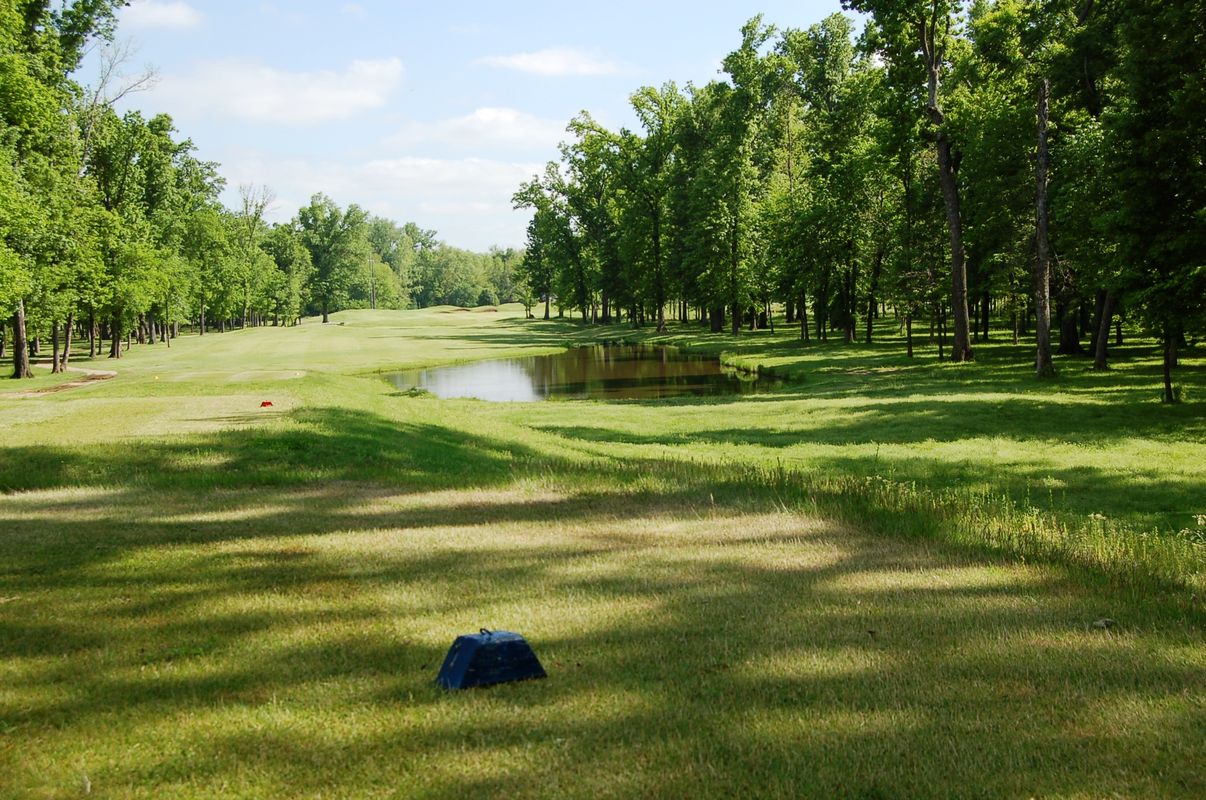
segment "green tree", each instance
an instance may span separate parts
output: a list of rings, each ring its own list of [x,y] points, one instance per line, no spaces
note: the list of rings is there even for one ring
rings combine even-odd
[[[1107,128],[1114,139],[1112,151],[1115,187],[1122,202],[1118,221],[1120,244],[1129,266],[1129,281],[1144,323],[1163,340],[1164,402],[1176,402],[1172,379],[1178,344],[1187,331],[1201,331],[1206,324],[1206,131],[1206,53],[1200,41],[1206,6],[1204,0],[1170,4],[1153,0],[1124,0],[1120,5],[1121,58],[1117,73],[1122,86],[1120,108],[1106,115]]]
[[[322,194],[312,196],[310,204],[300,210],[297,219],[303,242],[309,253],[313,270],[309,286],[311,300],[321,312],[323,323],[328,323],[330,310],[339,310],[347,299],[349,291],[363,267],[363,243],[367,214],[353,203],[346,211],[340,209],[333,200]]]
[[[309,284],[312,268],[309,251],[302,240],[301,233],[292,223],[274,225],[261,245],[275,263],[276,271],[269,283],[270,312],[273,316],[274,325],[278,323],[292,325],[298,322],[302,313],[304,288]]]
[[[957,23],[960,4],[953,0],[843,0],[843,6],[870,14],[875,25],[871,40],[884,58],[915,78],[924,80],[927,90],[924,111],[929,124],[927,135],[933,140],[938,166],[938,176],[943,195],[949,236],[951,267],[951,303],[954,321],[953,361],[963,361],[972,359],[967,289],[967,276],[958,172],[961,157],[957,154],[947,116],[943,108],[944,77],[948,71],[953,48],[959,47]]]

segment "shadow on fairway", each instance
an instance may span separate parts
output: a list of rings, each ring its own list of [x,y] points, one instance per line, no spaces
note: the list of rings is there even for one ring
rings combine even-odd
[[[149,717],[179,715],[199,707],[228,706],[248,717],[142,768],[161,781],[215,786],[247,770],[285,787],[304,776],[309,787],[367,795],[399,780],[436,796],[583,796],[596,792],[634,796],[952,796],[971,786],[979,796],[1135,794],[1191,797],[1203,787],[1193,765],[1200,752],[1200,711],[1188,698],[1206,688],[1196,668],[1155,655],[1196,641],[1182,631],[1115,635],[1084,629],[1099,606],[1055,580],[1004,584],[959,577],[968,566],[855,540],[829,566],[770,570],[723,553],[735,543],[704,540],[683,547],[654,541],[581,549],[581,541],[517,552],[484,547],[459,557],[454,580],[444,559],[418,558],[384,566],[342,589],[345,598],[367,593],[363,581],[423,582],[453,598],[467,581],[490,587],[459,601],[477,609],[526,601],[534,589],[578,597],[583,605],[640,602],[653,611],[626,620],[590,625],[576,635],[547,633],[558,625],[536,621],[526,629],[550,672],[550,680],[450,696],[431,686],[443,649],[410,639],[415,609],[388,605],[371,614],[347,612],[254,619],[259,638],[313,625],[318,642],[277,648],[240,666],[166,681],[85,680],[86,708],[121,707]],[[950,585],[875,588],[875,579],[902,566],[955,576]],[[567,577],[576,567],[639,555],[650,573],[607,577]],[[331,566],[318,559],[289,588],[299,596],[324,588]],[[196,635],[224,641],[233,620],[219,618],[197,626]],[[463,615],[455,600],[420,612],[455,625]],[[349,716],[329,728],[304,716],[333,705]],[[140,773],[117,766],[102,776],[119,783]],[[230,591],[231,577],[217,570],[213,587]],[[277,719],[261,712],[275,702],[290,710]],[[85,724],[65,708],[55,722]],[[177,659],[203,658],[205,644]],[[701,570],[694,564],[701,551],[711,563]]]
[[[996,565],[931,543],[870,536],[788,511],[777,487],[719,469],[652,461],[577,464],[551,459],[507,440],[332,409],[293,412],[286,428],[189,436],[131,446],[5,450],[0,486],[29,491],[0,497],[0,733],[0,793],[13,797],[63,794],[77,786],[82,771],[98,790],[133,796],[240,793],[252,796],[786,796],[908,797],[989,796],[1200,796],[1203,790],[1201,630],[1171,607],[1084,584],[1060,568]],[[481,625],[522,627],[550,672],[550,679],[452,695],[435,688],[433,678],[450,638]],[[1116,630],[1091,627],[1105,615],[1118,619]]]
[[[1096,512],[1146,530],[1176,531],[1190,524],[1199,507],[1203,484],[1191,470],[1134,470],[1120,475],[1109,452],[1125,453],[1131,439],[1177,442],[1206,441],[1206,404],[1192,402],[1171,408],[1154,403],[1138,404],[1122,398],[1050,401],[1039,395],[1008,395],[995,402],[987,398],[954,399],[937,394],[858,404],[848,410],[830,407],[810,408],[807,403],[785,406],[773,429],[760,422],[747,428],[724,425],[725,413],[717,413],[717,427],[653,433],[592,425],[537,424],[538,429],[577,441],[662,447],[709,444],[784,449],[800,446],[828,446],[823,455],[808,456],[809,468],[836,475],[883,476],[936,489],[960,489],[984,484],[1007,493],[1014,502],[1080,518]],[[1098,448],[1102,453],[1099,463],[1066,468],[1046,462],[1044,448],[1050,443]],[[769,394],[737,400],[741,403],[798,399],[790,394]],[[984,455],[999,448],[1010,452],[987,465]],[[879,445],[906,445],[879,453]],[[943,444],[953,448],[934,453]],[[674,405],[694,404],[688,399]],[[717,405],[735,401],[719,399]]]

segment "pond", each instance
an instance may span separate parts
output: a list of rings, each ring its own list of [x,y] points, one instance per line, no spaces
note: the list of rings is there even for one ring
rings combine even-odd
[[[442,398],[474,398],[499,402],[580,399],[616,400],[653,399],[680,396],[735,395],[766,391],[778,385],[778,380],[723,367],[717,357],[685,353],[675,348],[625,345],[597,345],[572,348],[562,354],[485,361],[468,364],[387,374],[386,378],[401,390],[422,389]]]

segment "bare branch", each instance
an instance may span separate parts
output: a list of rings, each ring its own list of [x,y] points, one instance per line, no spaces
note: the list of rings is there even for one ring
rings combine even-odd
[[[87,164],[91,151],[93,133],[97,119],[103,110],[110,108],[129,95],[152,89],[159,81],[158,71],[149,65],[139,74],[130,78],[122,73],[122,67],[136,55],[136,49],[130,39],[118,41],[101,49],[96,83],[85,90],[84,106],[80,111],[80,122],[82,147],[81,173]]]

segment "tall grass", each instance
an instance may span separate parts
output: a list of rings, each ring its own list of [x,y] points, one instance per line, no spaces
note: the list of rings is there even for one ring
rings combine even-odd
[[[1093,513],[1078,521],[986,489],[936,488],[879,476],[827,474],[781,465],[727,463],[719,464],[669,458],[619,468],[613,464],[585,469],[599,469],[598,484],[617,479],[629,486],[646,485],[659,491],[688,488],[731,503],[744,500],[753,505],[838,520],[859,529],[895,537],[941,541],[969,551],[1000,556],[1021,561],[1061,565],[1109,582],[1113,587],[1139,594],[1166,593],[1177,605],[1196,614],[1206,613],[1206,526],[1175,532],[1138,529],[1133,525]],[[580,487],[591,484],[578,476],[570,484]],[[542,469],[537,461],[528,468]]]

